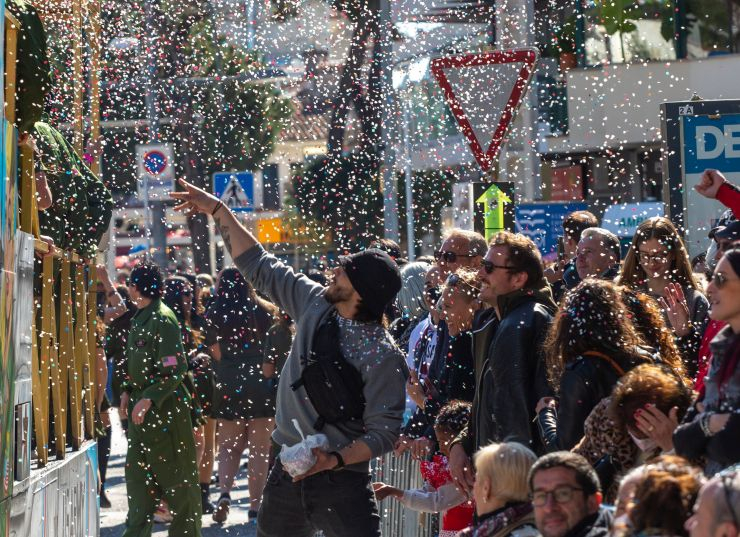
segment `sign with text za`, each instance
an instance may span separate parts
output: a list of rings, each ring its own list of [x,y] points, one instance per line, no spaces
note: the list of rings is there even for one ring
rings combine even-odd
[[[663,143],[664,147],[663,178],[664,200],[667,204],[669,217],[684,230],[686,241],[691,257],[705,251],[709,243],[707,235],[724,211],[724,207],[716,200],[704,198],[693,189],[706,169],[717,169],[735,184],[740,183],[740,100],[724,100],[706,101],[699,100],[667,103],[661,105]]]
[[[146,184],[149,200],[169,200],[169,192],[175,191],[174,153],[171,144],[138,144],[136,148],[136,154],[138,174],[138,181],[137,188],[139,196],[144,197]]]
[[[250,172],[243,171],[241,172],[218,172],[213,174],[213,189],[214,195],[220,199],[224,204],[232,210],[238,212],[252,212],[254,209],[254,175]]]
[[[445,100],[461,128],[478,163],[485,173],[493,167],[495,159],[532,79],[538,57],[538,49],[530,48],[494,51],[480,54],[471,54],[433,59],[430,70],[444,92]]]

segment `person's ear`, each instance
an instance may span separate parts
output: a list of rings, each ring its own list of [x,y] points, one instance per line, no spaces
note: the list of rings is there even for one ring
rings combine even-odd
[[[521,271],[523,272],[517,272],[513,275],[512,279],[512,283],[518,288],[524,288],[528,282],[528,273]]]
[[[490,499],[491,493],[491,482],[490,478],[484,478],[482,482],[481,489],[483,496],[486,501]]]
[[[588,511],[591,513],[597,512],[603,500],[603,496],[601,492],[597,492],[587,497],[587,503]]]

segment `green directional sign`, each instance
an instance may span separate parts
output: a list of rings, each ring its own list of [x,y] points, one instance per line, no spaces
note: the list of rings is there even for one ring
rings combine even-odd
[[[514,231],[514,184],[510,182],[499,182],[497,183],[474,183],[473,192],[475,203],[474,226],[475,230],[483,234],[488,242],[497,232],[504,230]]]

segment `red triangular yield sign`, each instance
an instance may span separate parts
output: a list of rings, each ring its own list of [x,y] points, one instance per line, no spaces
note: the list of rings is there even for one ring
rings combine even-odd
[[[522,101],[533,75],[538,55],[537,49],[527,48],[494,51],[486,53],[439,58],[432,60],[431,71],[442,89],[447,103],[466,137],[477,161],[484,171],[490,170],[508,129]]]

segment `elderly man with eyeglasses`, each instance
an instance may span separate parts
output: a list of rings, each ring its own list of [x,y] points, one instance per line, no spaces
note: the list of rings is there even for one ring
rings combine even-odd
[[[691,537],[737,537],[740,533],[740,465],[717,474],[701,488],[694,509],[694,514],[686,521],[685,528],[689,533]]]

